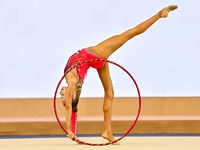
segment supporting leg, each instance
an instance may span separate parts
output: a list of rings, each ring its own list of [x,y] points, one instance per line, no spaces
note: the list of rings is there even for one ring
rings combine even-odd
[[[104,88],[105,93],[103,106],[104,118],[104,129],[102,135],[102,137],[106,139],[110,142],[114,141],[115,140],[112,133],[111,124],[112,108],[113,101],[114,95],[112,82],[110,76],[109,68],[108,63],[106,63],[103,68],[99,69],[98,72],[100,78]],[[115,144],[117,144],[116,142]]]

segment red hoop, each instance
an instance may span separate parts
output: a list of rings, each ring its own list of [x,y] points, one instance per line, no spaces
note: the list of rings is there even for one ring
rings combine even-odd
[[[141,109],[141,98],[139,89],[137,84],[135,80],[129,72],[124,68],[118,64],[114,62],[108,60],[102,59],[90,59],[92,60],[87,60],[83,62],[81,62],[76,65],[74,65],[68,69],[59,82],[56,89],[54,97],[54,110],[56,118],[60,126],[67,135],[68,135],[68,133],[62,125],[58,117],[56,109],[56,97],[58,89],[62,81],[67,73],[77,66],[91,61],[103,61],[111,63],[119,67],[123,70],[130,76],[134,83],[136,87],[138,93],[139,103],[138,113],[136,118],[133,124],[129,130],[122,136],[116,140],[110,143],[96,144],[88,143],[81,141],[78,139],[75,141],[78,142],[81,144],[93,146],[103,146],[107,145],[112,144],[119,141],[125,137],[127,135],[128,135],[131,130],[132,130],[136,123],[139,117]]]

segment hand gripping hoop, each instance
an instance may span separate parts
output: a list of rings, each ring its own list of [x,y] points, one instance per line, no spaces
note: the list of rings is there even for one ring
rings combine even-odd
[[[119,141],[125,137],[127,135],[128,135],[131,130],[132,130],[136,123],[139,117],[141,109],[141,98],[139,89],[137,84],[135,80],[129,72],[124,68],[118,64],[114,62],[104,59],[90,59],[92,60],[87,60],[83,62],[79,62],[79,63],[70,67],[63,76],[59,82],[56,89],[54,96],[54,110],[56,118],[60,126],[67,135],[68,135],[68,133],[62,125],[58,117],[56,107],[56,97],[58,89],[63,79],[64,79],[66,74],[74,68],[82,64],[93,61],[103,61],[114,64],[115,65],[119,67],[127,73],[130,77],[134,83],[136,87],[138,93],[139,103],[138,113],[134,122],[130,129],[122,136],[116,140],[110,143],[96,144],[88,143],[81,141],[78,139],[76,139],[76,143],[77,142],[81,144],[93,146],[103,146],[107,145],[112,144]]]

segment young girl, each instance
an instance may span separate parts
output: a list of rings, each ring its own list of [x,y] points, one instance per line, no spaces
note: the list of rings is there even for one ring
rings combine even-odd
[[[104,128],[102,133],[102,137],[106,139],[110,142],[113,142],[115,139],[112,132],[111,126],[112,104],[114,96],[113,87],[112,82],[110,76],[108,63],[106,63],[103,61],[93,61],[88,63],[83,64],[76,67],[66,74],[65,78],[67,83],[68,83],[68,87],[63,87],[60,93],[62,102],[65,106],[66,112],[66,129],[68,133],[68,137],[73,140],[77,139],[75,133],[76,119],[77,105],[80,95],[82,86],[87,70],[91,67],[96,68],[100,78],[105,92],[104,99],[103,109],[104,115]],[[144,32],[152,25],[161,18],[166,18],[169,12],[179,7],[175,5],[170,5],[159,12],[151,18],[140,24],[134,28],[130,29],[123,33],[112,37],[98,44],[98,45],[85,48],[72,55],[69,59],[65,68],[65,72],[73,65],[86,60],[100,58],[106,59],[126,42],[131,39],[135,36],[140,34]],[[72,117],[72,127],[73,133],[70,128],[71,121]],[[117,144],[119,143],[114,143]]]

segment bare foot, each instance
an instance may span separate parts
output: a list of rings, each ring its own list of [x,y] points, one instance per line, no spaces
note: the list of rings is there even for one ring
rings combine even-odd
[[[161,16],[162,18],[166,18],[167,17],[169,12],[174,10],[178,8],[178,6],[176,5],[169,5],[168,7],[164,8],[161,12]]]
[[[111,132],[110,134],[105,132],[105,130],[104,132],[103,130],[102,137],[107,140],[111,143],[112,142],[116,140],[114,138]],[[121,145],[121,144],[116,142],[114,143],[112,144],[114,145]]]

